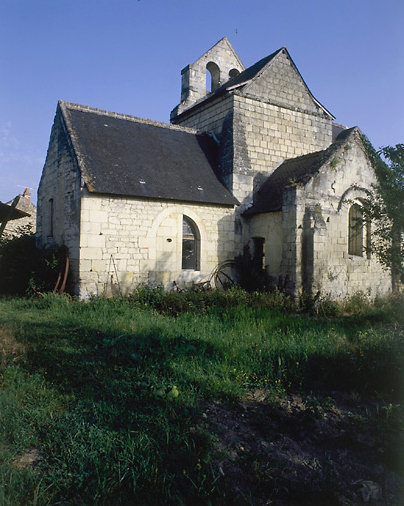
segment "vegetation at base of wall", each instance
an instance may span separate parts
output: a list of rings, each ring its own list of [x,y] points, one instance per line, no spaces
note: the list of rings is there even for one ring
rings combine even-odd
[[[231,262],[232,270],[232,278],[235,282],[235,285],[248,292],[261,291],[265,292],[275,290],[275,292],[279,293],[281,283],[276,284],[274,279],[270,276],[268,274],[262,263],[262,256],[263,252],[252,253],[248,244],[243,249],[243,253],[239,255]],[[223,283],[223,288],[228,288],[234,284],[230,283],[230,284]],[[216,282],[216,286],[219,286]]]
[[[45,249],[36,247],[35,235],[24,231],[21,235],[10,238],[2,238],[0,241],[0,294],[16,296],[32,295],[53,290],[58,278],[58,273],[62,264],[63,253],[61,248],[55,247]]]
[[[363,136],[362,140],[377,177],[377,183],[372,186],[372,191],[367,192],[367,196],[362,205],[364,216],[372,225],[372,232],[370,244],[368,251],[376,254],[381,264],[390,270],[392,274],[393,289],[398,289],[400,284],[404,284],[404,144],[384,147],[377,152],[367,138]]]
[[[269,309],[274,308],[292,310],[296,308],[295,300],[276,289],[271,292],[248,291],[235,285],[226,290],[201,290],[197,287],[183,291],[166,291],[162,285],[142,285],[132,293],[130,300],[142,307],[156,309],[162,314],[169,316],[178,316],[184,313],[190,313],[203,315],[214,312],[221,312],[225,310],[242,306],[253,308]]]
[[[85,504],[249,505],[261,494],[296,504],[302,492],[275,479],[278,463],[274,461],[264,476],[258,456],[243,450],[233,453],[221,444],[228,425],[216,426],[210,413],[218,406],[232,416],[249,395],[263,394],[265,398],[265,410],[257,411],[256,424],[264,423],[264,413],[275,413],[284,396],[297,395],[302,396],[305,424],[323,419],[337,395],[375,396],[379,406],[354,421],[359,424],[379,424],[374,430],[397,431],[402,405],[404,324],[402,296],[370,302],[363,294],[330,308],[331,302],[325,300],[309,313],[298,312],[282,294],[248,293],[239,289],[205,292],[166,293],[159,287],[143,287],[126,299],[95,298],[88,302],[50,294],[34,299],[0,299],[0,504],[14,505]],[[222,471],[223,460],[242,469],[255,469],[254,486],[235,487],[231,473]],[[319,500],[310,504],[323,504],[333,477],[325,472],[324,482],[305,484]]]

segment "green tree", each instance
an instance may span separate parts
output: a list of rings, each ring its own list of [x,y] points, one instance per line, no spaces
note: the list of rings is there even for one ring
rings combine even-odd
[[[382,265],[391,270],[392,277],[393,291],[397,290],[400,284],[404,282],[404,144],[384,147],[377,152],[365,137],[364,142],[376,173],[377,183],[373,185],[372,192],[368,192],[363,208],[365,218],[371,221],[372,227],[371,240],[367,248],[377,256]]]

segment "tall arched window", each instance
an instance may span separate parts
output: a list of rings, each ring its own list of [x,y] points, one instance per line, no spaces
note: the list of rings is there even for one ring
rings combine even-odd
[[[199,262],[200,240],[199,232],[197,227],[193,221],[184,215],[183,220],[182,243],[182,269],[189,270],[199,270]]]
[[[349,232],[348,253],[354,255],[359,256],[363,256],[363,250],[364,252],[363,244],[363,212],[361,206],[358,204],[353,204],[349,211]]]
[[[220,85],[220,70],[219,66],[215,63],[213,62],[209,62],[206,67],[207,71],[207,75],[206,77],[207,79],[206,88],[208,92],[214,92]],[[210,81],[209,79],[210,76]]]

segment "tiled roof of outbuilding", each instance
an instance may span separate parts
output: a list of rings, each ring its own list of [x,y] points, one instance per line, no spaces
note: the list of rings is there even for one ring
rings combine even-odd
[[[225,186],[221,183],[215,173],[217,162],[217,146],[214,140],[193,130],[162,123],[158,123],[81,106],[59,102],[72,143],[88,190],[93,193],[111,194],[118,195],[225,205],[234,205],[239,203]]]
[[[29,216],[29,213],[25,212],[10,205],[0,202],[0,223],[5,220],[14,220]]]
[[[286,188],[295,185],[306,185],[311,179],[328,160],[332,157],[335,152],[357,127],[353,127],[342,131],[337,138],[327,149],[290,159],[285,160],[268,178],[263,184],[257,193],[254,203],[242,214],[249,215],[279,211],[282,209],[283,199],[283,193]]]

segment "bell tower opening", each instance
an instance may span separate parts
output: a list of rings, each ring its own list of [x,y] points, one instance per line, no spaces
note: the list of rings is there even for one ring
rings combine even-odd
[[[206,65],[206,90],[208,93],[212,93],[217,89],[220,87],[220,70],[219,66],[215,63],[211,61]]]

